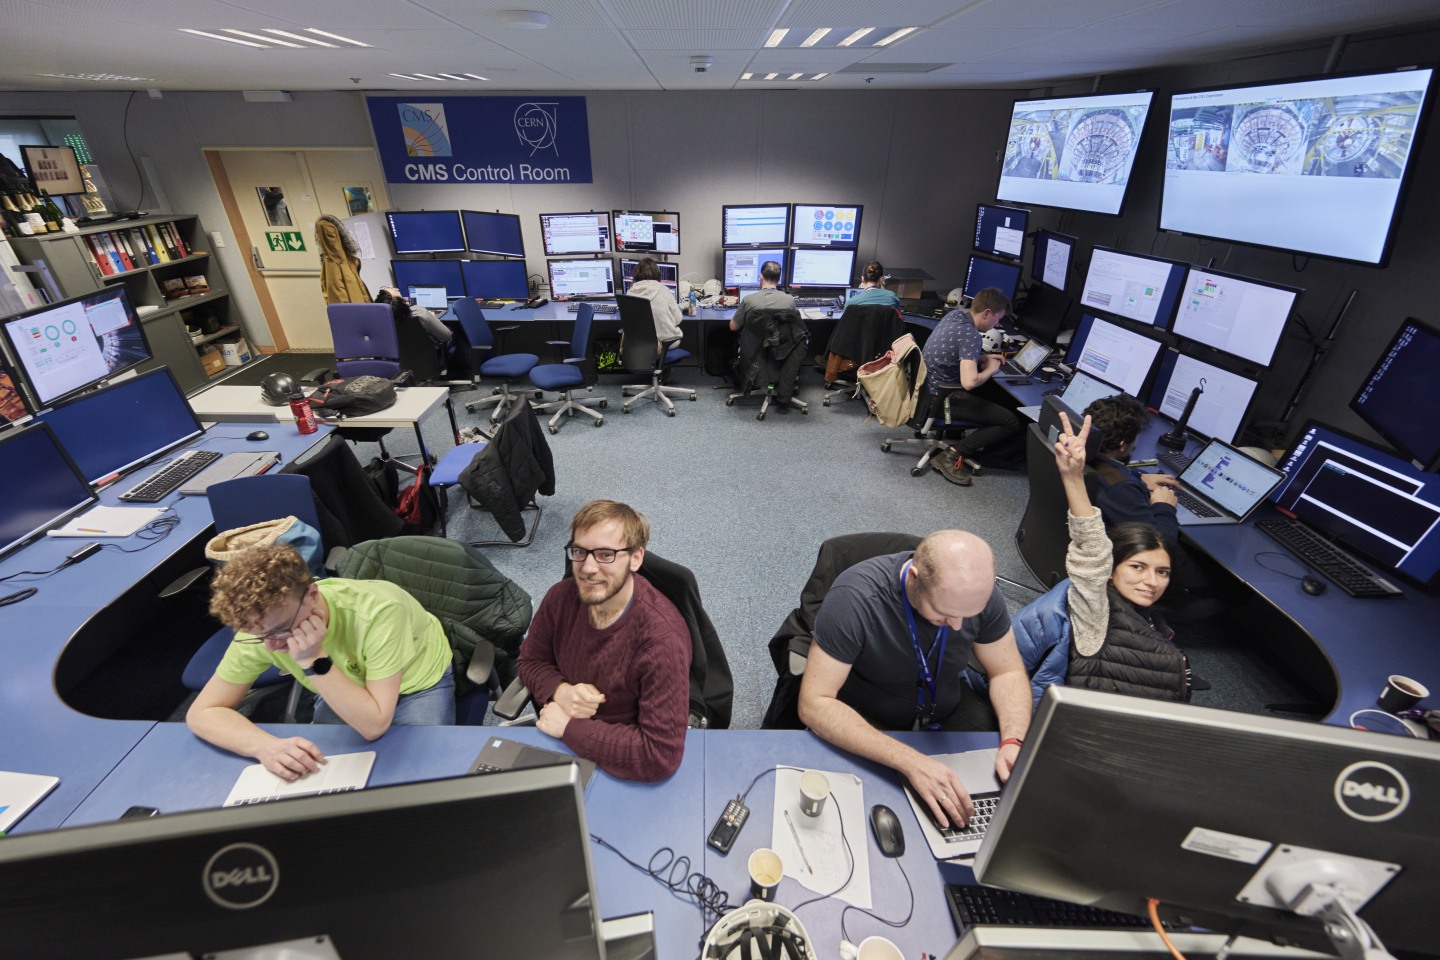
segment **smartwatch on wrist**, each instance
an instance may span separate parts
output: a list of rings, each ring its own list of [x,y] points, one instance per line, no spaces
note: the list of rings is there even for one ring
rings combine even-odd
[[[309,676],[324,675],[331,669],[333,662],[330,658],[322,656],[314,660],[310,668],[303,668],[304,675]]]

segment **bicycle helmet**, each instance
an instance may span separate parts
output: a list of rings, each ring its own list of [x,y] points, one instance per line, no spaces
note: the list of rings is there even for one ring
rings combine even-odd
[[[278,372],[267,375],[262,381],[261,388],[261,398],[267,404],[273,406],[281,406],[287,404],[291,397],[298,394],[303,396],[303,392],[294,377],[289,373]]]

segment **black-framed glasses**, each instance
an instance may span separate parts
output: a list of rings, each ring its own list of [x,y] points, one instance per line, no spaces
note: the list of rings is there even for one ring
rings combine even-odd
[[[572,544],[565,547],[565,553],[568,559],[575,563],[583,563],[587,557],[593,556],[598,563],[605,564],[613,563],[620,552],[628,552],[631,548],[620,548],[616,549],[604,548],[590,550]]]
[[[262,636],[257,636],[250,639],[236,639],[232,642],[246,644],[258,644],[270,640],[278,641],[288,639],[293,633],[304,607],[306,594],[302,593],[299,606],[296,614],[288,628],[271,632]]]

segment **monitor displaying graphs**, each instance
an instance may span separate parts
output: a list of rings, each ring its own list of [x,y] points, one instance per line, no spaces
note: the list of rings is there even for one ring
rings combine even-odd
[[[999,200],[1119,215],[1151,101],[1151,92],[1017,101],[1013,107],[997,195]]]
[[[1159,228],[1206,237],[1371,264],[1383,263],[1387,256],[1399,202],[1411,164],[1411,154],[1434,71],[1430,68],[1190,92],[1172,96]]]

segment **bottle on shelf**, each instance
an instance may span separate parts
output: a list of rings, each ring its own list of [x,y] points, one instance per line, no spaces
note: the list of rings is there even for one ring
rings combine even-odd
[[[34,234],[33,228],[15,203],[10,194],[0,195],[0,208],[3,212],[4,219],[10,236],[15,237],[30,236]]]
[[[46,196],[44,199],[47,223],[53,223],[53,230],[58,231],[62,230],[62,220],[66,215],[52,197]]]

